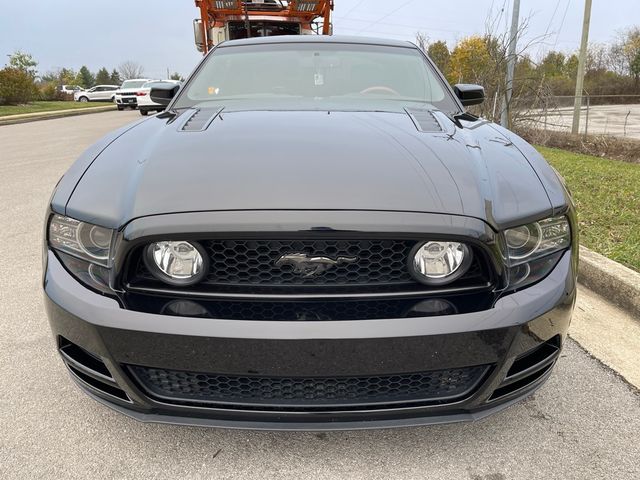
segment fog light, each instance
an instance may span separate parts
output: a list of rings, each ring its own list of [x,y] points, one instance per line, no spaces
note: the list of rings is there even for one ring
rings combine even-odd
[[[199,244],[182,241],[163,241],[150,244],[146,249],[145,260],[147,267],[155,277],[164,282],[173,285],[182,286],[193,285],[203,279],[208,269],[207,257],[203,249]]]
[[[430,300],[425,300],[418,303],[411,308],[408,314],[409,317],[421,317],[440,316],[457,314],[458,312],[457,308],[449,301],[442,299],[428,299]]]
[[[442,285],[450,283],[465,274],[471,264],[472,256],[470,249],[464,244],[455,242],[441,242],[431,241],[420,245],[415,252],[412,257],[410,268],[413,275],[419,282],[431,285]]]

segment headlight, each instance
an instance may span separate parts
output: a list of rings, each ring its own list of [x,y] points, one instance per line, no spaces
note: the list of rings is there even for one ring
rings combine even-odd
[[[163,241],[150,244],[146,249],[144,257],[145,263],[153,275],[160,280],[171,285],[182,286],[192,285],[202,280],[208,271],[207,257],[203,248],[199,244],[182,241]]]
[[[429,285],[442,285],[450,283],[465,274],[471,264],[472,256],[471,252],[465,244],[454,242],[446,242],[430,241],[418,246],[411,258],[410,270],[415,278],[422,283]]]
[[[70,273],[84,284],[104,293],[113,293],[109,285],[109,266],[111,246],[113,235],[113,230],[83,222],[60,215],[53,215],[50,220],[48,231],[48,245],[58,253],[58,257]]]
[[[58,215],[54,215],[51,220],[49,227],[49,244],[53,248],[87,260],[92,263],[94,263],[104,266],[108,266],[109,255],[113,234],[112,230],[82,222],[76,220],[71,218]]]
[[[562,251],[568,248],[571,244],[571,228],[568,220],[564,215],[505,230],[504,235],[507,248],[509,268],[509,286],[519,288],[531,284],[543,278],[553,269],[560,258]]]

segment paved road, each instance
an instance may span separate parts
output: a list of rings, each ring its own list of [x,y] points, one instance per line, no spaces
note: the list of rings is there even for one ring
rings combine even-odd
[[[319,478],[405,479],[428,478],[489,480],[520,479],[640,479],[640,394],[570,340],[551,380],[534,397],[491,418],[476,423],[382,431],[327,433],[287,433],[247,432],[141,424],[113,412],[89,399],[72,384],[54,350],[42,305],[40,289],[40,250],[41,224],[48,196],[58,178],[85,146],[105,132],[138,117],[136,112],[116,112],[0,127],[0,170],[3,174],[0,202],[2,221],[0,231],[0,479],[92,479]]]
[[[586,129],[589,134],[600,135],[604,134],[635,139],[640,139],[640,105],[599,105],[588,107],[588,118],[586,105],[582,110],[580,132],[584,133],[588,121]],[[536,128],[542,128],[547,127],[548,129],[569,132],[572,126],[573,114],[573,107],[564,107],[556,109],[550,109],[546,116],[537,109],[529,114],[537,120]],[[536,118],[536,114],[541,115]]]

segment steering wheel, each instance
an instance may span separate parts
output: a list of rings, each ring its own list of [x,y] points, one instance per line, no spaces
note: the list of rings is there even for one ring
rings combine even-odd
[[[401,95],[395,90],[389,87],[385,86],[374,86],[364,89],[359,93],[363,95],[374,94],[389,94],[397,96]]]

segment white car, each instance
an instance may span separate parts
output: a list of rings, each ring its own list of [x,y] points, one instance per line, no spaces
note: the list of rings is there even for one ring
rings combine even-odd
[[[58,85],[58,90],[60,93],[73,95],[77,92],[82,91],[85,89],[75,85],[60,85],[59,87]]]
[[[182,82],[175,80],[163,80],[159,81],[153,81],[145,83],[136,95],[138,108],[141,114],[145,116],[151,111],[162,112],[165,108],[165,106],[153,102],[150,96],[151,89],[156,85],[170,83],[168,84],[180,85]]]
[[[118,110],[122,110],[127,107],[136,108],[137,104],[136,94],[142,87],[142,86],[148,82],[155,81],[152,79],[131,79],[123,82],[123,83],[115,93],[115,100]]]
[[[98,85],[86,90],[78,90],[74,92],[74,100],[79,102],[102,101],[109,101],[113,102],[115,93],[119,87],[115,85]]]

